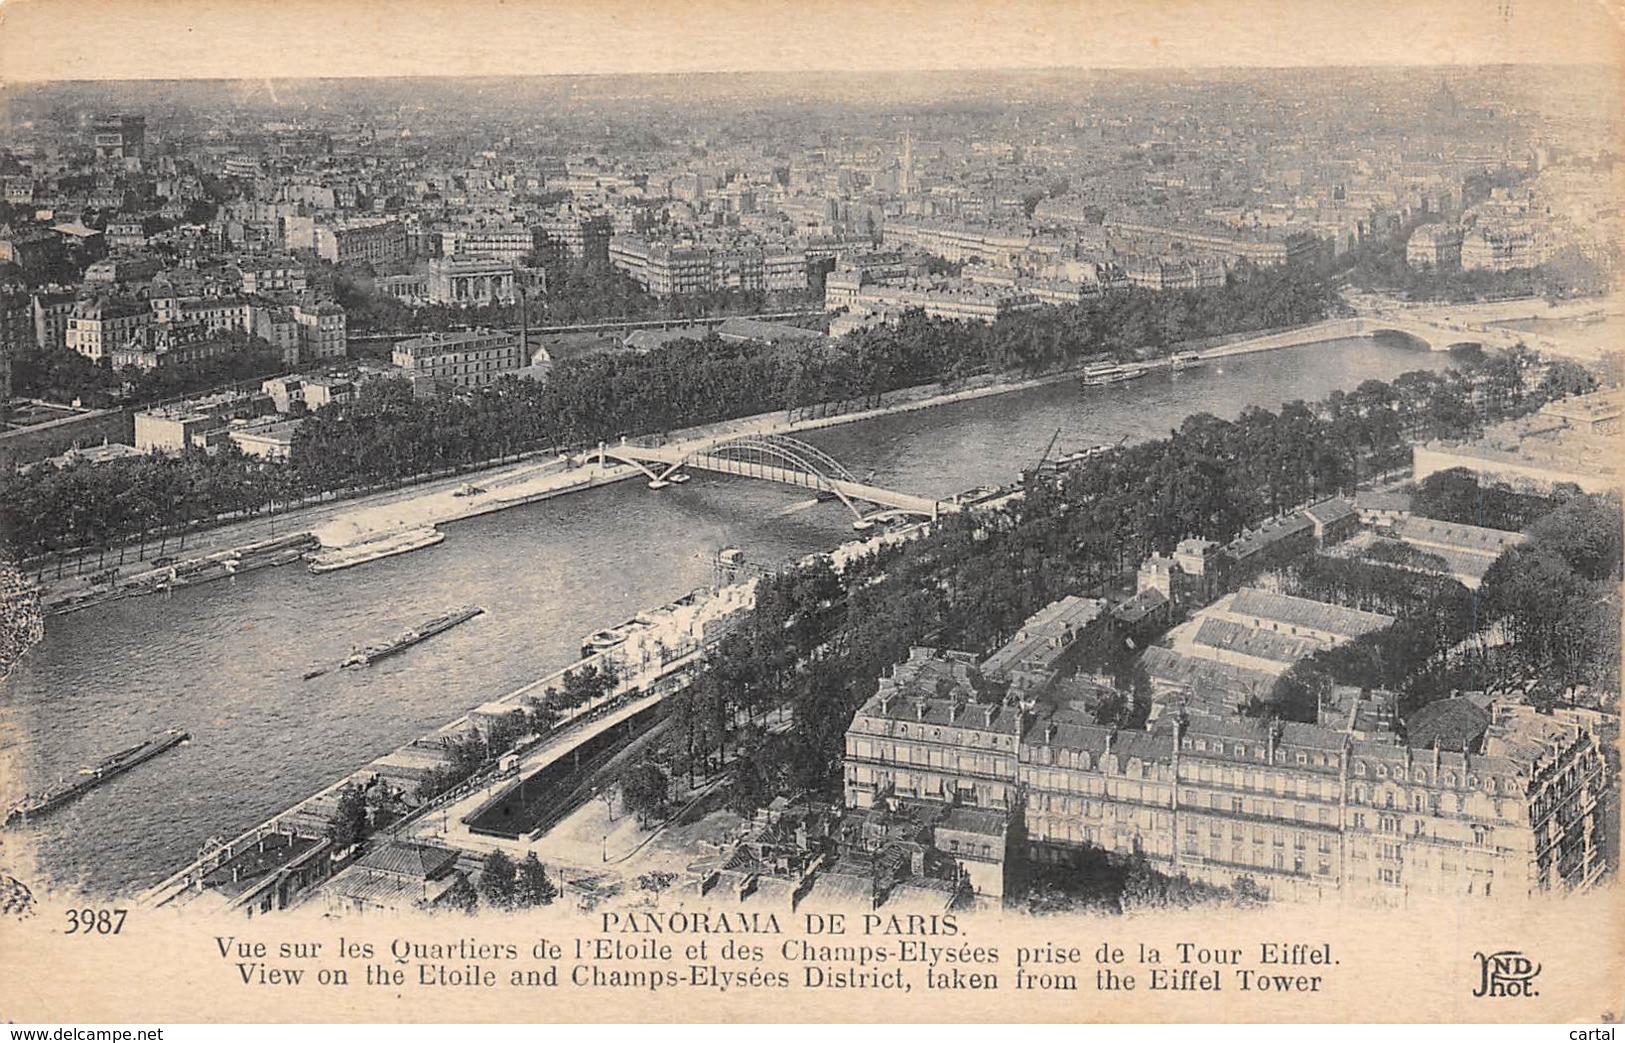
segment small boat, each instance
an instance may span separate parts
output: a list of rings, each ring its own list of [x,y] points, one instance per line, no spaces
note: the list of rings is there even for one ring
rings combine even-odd
[[[303,675],[302,680],[309,680],[323,675],[328,672],[328,668],[322,667],[309,670]]]
[[[452,492],[454,497],[470,497],[483,494],[487,491],[485,488],[469,483],[465,483]]]
[[[648,488],[652,490],[660,490],[670,486],[672,482],[660,479],[654,479],[648,482]]]
[[[677,485],[684,484],[690,480],[691,475],[683,472],[679,472],[669,477],[669,483]]]
[[[414,627],[409,628],[390,641],[372,645],[355,651],[340,664],[342,668],[363,667],[412,647],[483,613],[484,609],[477,605],[468,605],[447,612]]]
[[[31,794],[13,804],[8,810],[4,822],[8,825],[45,814],[73,800],[99,785],[189,740],[190,733],[179,729],[172,729],[162,734],[122,750],[93,766],[81,768],[74,779],[37,794]]]
[[[1094,445],[1062,455],[1055,462],[1056,466],[1062,467],[1092,459],[1110,453],[1114,447],[1103,443]]]
[[[1177,372],[1203,366],[1206,362],[1201,356],[1194,352],[1176,353],[1170,357],[1170,364],[1173,371]]]
[[[1082,384],[1087,387],[1102,386],[1123,382],[1145,376],[1149,370],[1144,366],[1130,364],[1098,363],[1086,367],[1083,373]]]
[[[445,539],[444,534],[432,528],[420,528],[349,546],[316,553],[310,560],[309,572],[319,574],[349,567],[438,544]]]
[[[973,506],[996,497],[1005,491],[1001,487],[994,485],[984,485],[962,492],[950,498],[950,502],[960,506]]]

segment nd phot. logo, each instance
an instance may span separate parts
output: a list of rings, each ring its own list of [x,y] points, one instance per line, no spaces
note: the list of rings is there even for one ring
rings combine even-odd
[[[1533,986],[1533,981],[1541,973],[1541,965],[1535,963],[1522,953],[1513,949],[1486,955],[1476,952],[1472,955],[1479,963],[1480,983],[1472,995],[1476,998],[1520,997],[1531,998],[1539,995]]]

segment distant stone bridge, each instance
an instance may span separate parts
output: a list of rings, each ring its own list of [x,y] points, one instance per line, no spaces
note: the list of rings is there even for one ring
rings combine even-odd
[[[1456,323],[1423,320],[1403,315],[1369,315],[1360,317],[1335,319],[1251,338],[1199,352],[1202,358],[1214,358],[1312,344],[1336,339],[1397,334],[1425,345],[1430,351],[1443,352],[1462,345],[1476,345],[1487,349],[1511,347],[1519,342],[1537,350],[1554,349],[1558,346],[1549,338],[1536,334],[1477,323]]]

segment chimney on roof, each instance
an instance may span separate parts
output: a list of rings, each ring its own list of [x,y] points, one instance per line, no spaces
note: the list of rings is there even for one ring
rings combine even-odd
[[[926,713],[927,704],[925,699],[920,699],[915,701],[917,720],[923,721]]]
[[[949,717],[949,723],[955,723],[962,708],[961,700],[955,699],[950,702]]]
[[[991,704],[983,705],[985,722],[985,726],[990,727],[994,716],[998,707]]]

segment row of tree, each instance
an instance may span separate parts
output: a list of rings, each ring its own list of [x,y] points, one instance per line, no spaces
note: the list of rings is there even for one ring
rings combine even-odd
[[[116,369],[90,359],[71,349],[24,344],[13,356],[13,393],[18,396],[96,407],[136,406],[173,399],[284,373],[290,369],[283,356],[262,338],[243,333],[229,331],[211,335],[210,342],[220,353],[197,361],[147,368],[127,366]]]
[[[1411,503],[1411,512],[1418,516],[1450,522],[1511,531],[1521,531],[1551,511],[1554,505],[1552,499],[1546,496],[1513,490],[1504,483],[1480,482],[1472,472],[1463,467],[1433,473],[1419,482]]]
[[[1620,674],[1621,513],[1618,499],[1590,496],[1575,497],[1529,527],[1526,542],[1509,550],[1487,573],[1478,594],[1484,619],[1502,622],[1513,641],[1501,654],[1512,657],[1516,676],[1540,678],[1543,697],[1556,700],[1581,684],[1617,692]]]

